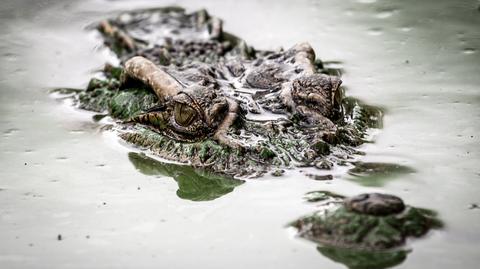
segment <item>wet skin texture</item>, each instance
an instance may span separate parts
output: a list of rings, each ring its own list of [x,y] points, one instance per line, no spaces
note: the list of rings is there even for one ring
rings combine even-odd
[[[255,50],[240,39],[222,30],[222,21],[203,10],[189,14],[179,7],[137,11],[121,14],[115,18],[100,22],[98,26],[106,45],[115,52],[121,62],[121,66],[106,65],[103,79],[92,79],[86,91],[77,92],[74,97],[80,108],[100,112],[120,121],[113,127],[125,141],[149,150],[161,157],[222,173],[237,176],[259,176],[272,169],[299,166],[331,167],[335,164],[344,163],[357,151],[353,148],[363,143],[366,130],[380,125],[382,113],[379,109],[365,105],[354,99],[343,97],[340,78],[325,71],[323,63],[315,58],[314,49],[307,43],[300,43],[287,50],[269,51]]]
[[[320,202],[320,210],[308,216],[302,217],[291,224],[298,230],[300,236],[326,246],[358,250],[377,251],[392,250],[403,245],[408,237],[419,237],[425,234],[432,228],[440,228],[443,223],[436,217],[436,213],[430,210],[406,206],[400,198],[392,195],[375,193],[362,194],[347,198],[326,192],[310,192],[308,201],[315,202]]]

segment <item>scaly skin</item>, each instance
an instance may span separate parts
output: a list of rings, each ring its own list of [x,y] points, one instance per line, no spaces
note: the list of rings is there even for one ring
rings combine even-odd
[[[309,195],[311,201],[317,202],[321,200],[320,210],[308,216],[302,217],[291,224],[298,230],[300,236],[326,246],[359,250],[376,251],[393,249],[402,246],[408,237],[419,237],[425,234],[432,228],[438,228],[442,226],[441,221],[436,217],[436,213],[430,210],[406,206],[400,198],[390,195],[375,193],[358,195],[346,199],[340,196],[325,192],[314,192]]]
[[[118,121],[116,129],[121,137],[131,143],[149,150],[164,158],[186,163],[221,173],[238,176],[259,176],[272,169],[296,166],[312,166],[321,162],[325,168],[344,161],[357,151],[353,148],[364,142],[364,135],[369,127],[378,127],[382,114],[379,109],[366,106],[351,98],[344,98],[340,87],[341,81],[338,77],[326,74],[321,62],[315,59],[314,49],[307,43],[301,43],[285,51],[259,51],[247,46],[244,41],[222,31],[222,22],[203,11],[187,14],[179,7],[136,11],[123,14],[114,19],[102,21],[98,27],[105,40],[105,44],[116,53],[122,64],[117,67],[107,65],[104,71],[105,80],[93,79],[86,90],[74,96],[80,108],[105,113]]]

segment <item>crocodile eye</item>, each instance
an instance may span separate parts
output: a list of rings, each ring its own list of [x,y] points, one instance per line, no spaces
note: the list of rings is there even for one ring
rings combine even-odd
[[[185,104],[181,103],[177,103],[175,104],[174,113],[175,121],[180,125],[184,127],[188,126],[195,118],[197,114],[197,112],[191,107]]]

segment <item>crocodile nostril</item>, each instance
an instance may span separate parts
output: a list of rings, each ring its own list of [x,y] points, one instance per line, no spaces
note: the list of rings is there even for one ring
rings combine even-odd
[[[405,206],[403,202],[399,197],[391,195],[378,193],[373,193],[369,194],[362,194],[349,198],[347,198],[344,202],[346,208],[351,211],[371,215],[375,215],[380,216],[394,214],[399,213],[405,209]]]

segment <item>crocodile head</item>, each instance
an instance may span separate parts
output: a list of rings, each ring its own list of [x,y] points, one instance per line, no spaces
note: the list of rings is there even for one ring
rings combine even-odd
[[[130,120],[150,127],[158,132],[178,141],[187,142],[193,142],[202,140],[214,134],[220,124],[228,112],[228,103],[225,97],[217,95],[215,89],[198,85],[194,85],[179,92],[164,103],[155,106],[147,110],[145,113],[134,117]]]
[[[256,50],[246,45],[244,41],[221,31],[220,21],[203,13],[188,14],[180,10],[156,10],[128,13],[102,23],[100,29],[111,48],[125,47],[115,51],[121,63],[118,67],[104,69],[105,80],[93,79],[87,90],[75,96],[80,107],[89,110],[104,112],[118,121],[115,129],[123,139],[137,146],[147,149],[164,158],[223,173],[240,176],[259,176],[270,170],[296,166],[332,167],[336,163],[345,164],[351,155],[357,152],[354,148],[364,142],[364,135],[369,127],[378,127],[382,113],[378,108],[364,105],[355,99],[343,97],[339,76],[329,71],[322,62],[316,60],[313,48],[307,43],[301,43],[287,50],[268,51]],[[153,33],[142,32],[145,27],[172,29],[171,33],[161,32],[157,37],[145,38]],[[215,35],[205,35],[206,30],[210,31],[215,28]],[[167,18],[159,20],[149,20],[154,17]],[[126,17],[131,18],[131,22],[122,20]],[[129,84],[129,80],[141,83]],[[178,27],[187,20],[186,26]]]

